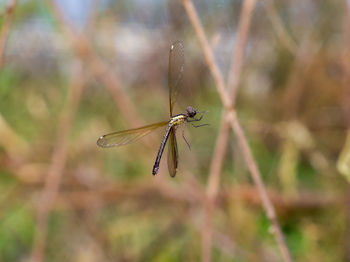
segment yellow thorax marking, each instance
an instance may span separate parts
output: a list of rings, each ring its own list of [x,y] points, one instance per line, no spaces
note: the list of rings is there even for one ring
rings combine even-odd
[[[184,123],[185,117],[184,115],[177,115],[179,116],[175,116],[170,119],[169,124],[170,125],[178,125],[182,123],[183,121]]]

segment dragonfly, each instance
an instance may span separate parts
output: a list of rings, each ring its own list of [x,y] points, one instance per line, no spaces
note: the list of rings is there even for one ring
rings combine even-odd
[[[119,131],[101,136],[97,141],[97,145],[104,148],[117,147],[129,144],[137,141],[158,128],[167,126],[160,145],[152,171],[152,175],[158,175],[160,162],[166,145],[169,140],[167,158],[168,170],[171,177],[175,177],[178,166],[178,149],[176,137],[176,131],[178,127],[186,123],[190,123],[195,127],[200,127],[209,124],[195,125],[193,122],[201,121],[204,115],[208,111],[198,111],[191,106],[188,106],[185,113],[174,115],[173,111],[177,98],[178,92],[180,88],[182,81],[184,69],[184,46],[179,40],[171,45],[169,55],[168,81],[169,89],[169,96],[170,118],[168,121],[164,121],[137,128]],[[184,128],[182,134],[182,135],[187,145],[190,147],[184,135]]]

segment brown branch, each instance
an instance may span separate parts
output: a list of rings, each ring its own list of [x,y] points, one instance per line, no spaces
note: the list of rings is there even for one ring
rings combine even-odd
[[[350,45],[349,47],[350,41],[350,3],[347,1],[345,1],[344,6],[344,13],[345,11],[343,24],[344,38],[344,46],[341,54],[342,58],[342,62],[341,60],[343,71],[343,76],[342,81],[344,88],[344,94],[341,102],[346,118],[346,124],[349,129],[350,127],[350,59],[349,61],[350,53]]]
[[[111,94],[114,101],[123,115],[125,120],[131,125],[135,125],[137,126],[143,124],[137,112],[133,103],[123,89],[119,80],[107,65],[103,63],[103,62],[94,50],[86,36],[74,29],[74,26],[67,21],[58,6],[52,1],[48,1],[49,5],[54,15],[61,26],[67,38],[71,42],[75,52],[82,61],[88,64],[88,68],[92,74],[102,82]]]
[[[232,118],[231,122],[231,126],[235,134],[246,163],[251,174],[260,196],[264,208],[271,223],[273,232],[281,250],[281,252],[285,261],[292,261],[288,248],[285,242],[283,234],[280,228],[279,224],[274,207],[271,202],[266,191],[260,172],[254,159],[242,128],[239,123],[235,112],[231,112],[233,113],[228,116]]]
[[[232,56],[232,60],[228,82],[228,90],[231,91],[231,97],[233,104],[235,104],[238,88],[242,67],[242,63],[244,54],[244,50],[246,43],[249,30],[252,13],[256,3],[256,0],[246,0],[243,4],[241,12],[241,16],[238,28],[237,43],[234,49]],[[209,197],[214,198],[218,189],[219,181],[219,177],[221,172],[222,164],[223,159],[226,151],[226,147],[229,135],[229,122],[225,119],[225,114],[223,114],[219,133],[213,156],[211,163],[210,170],[209,181],[207,191]]]
[[[303,78],[302,76],[307,72],[309,68],[313,61],[312,59],[314,55],[318,52],[318,48],[313,45],[312,36],[308,33],[304,35],[304,36],[299,46],[295,51],[295,58],[291,73],[289,75],[285,86],[284,97],[281,99],[284,99],[285,117],[290,119],[295,118],[299,111],[301,100],[303,96],[304,86],[301,82]]]
[[[264,0],[263,3],[266,12],[276,33],[278,38],[285,47],[294,55],[297,51],[297,45],[285,28],[281,19],[279,16],[275,6],[273,2],[273,0]]]
[[[244,49],[246,42],[249,30],[252,13],[256,3],[256,0],[245,0],[242,7],[240,20],[238,29],[237,42],[232,55],[232,60],[228,82],[228,89],[230,92],[233,105],[235,102],[242,68],[242,64],[244,53]],[[211,162],[209,180],[207,191],[209,197],[214,198],[217,192],[219,183],[219,177],[221,172],[222,162],[226,151],[226,147],[228,139],[229,133],[229,125],[224,112],[222,119],[218,137],[213,156],[213,158]]]
[[[223,104],[225,108],[231,108],[232,104],[230,99],[226,92],[223,77],[220,70],[215,62],[214,56],[205,33],[192,2],[188,0],[182,0],[183,4],[197,35],[199,41],[203,50],[206,62],[216,83],[217,90],[219,94]]]
[[[212,159],[211,160],[209,171],[209,178],[207,188],[207,196],[215,203],[215,197],[218,192],[220,180],[220,176],[222,168],[224,157],[226,153],[228,139],[229,137],[230,126],[229,122],[225,119],[226,115],[225,110],[222,114],[222,119],[215,146]]]
[[[38,205],[38,210],[36,226],[36,232],[31,257],[31,261],[39,262],[43,260],[45,246],[47,235],[47,223],[50,212],[57,197],[66,161],[69,138],[74,118],[80,99],[85,80],[80,67],[77,73],[75,67],[72,71],[72,80],[68,96],[62,113],[57,135],[55,147],[52,156],[51,163],[48,170],[44,188]]]
[[[228,142],[230,125],[227,119],[224,111],[222,118],[219,132],[211,162],[207,190],[208,202],[207,200],[208,205],[206,208],[205,223],[203,235],[203,261],[211,261],[212,233],[212,227],[211,222],[215,199],[218,191],[221,171],[224,157],[226,153],[227,143]],[[232,56],[232,60],[230,68],[228,80],[228,89],[231,93],[231,97],[233,105],[235,104],[242,67],[243,56],[251,21],[252,14],[257,0],[245,0],[242,7],[238,29],[237,41]]]
[[[246,163],[251,174],[260,196],[265,210],[270,221],[276,241],[281,251],[284,261],[292,261],[288,248],[286,245],[283,235],[278,222],[275,210],[268,196],[256,163],[249,148],[247,140],[239,123],[237,117],[235,110],[233,108],[233,104],[228,93],[225,89],[224,83],[221,72],[215,62],[213,53],[211,49],[196,11],[191,0],[182,0],[183,4],[201,45],[205,59],[216,83],[216,87],[225,109],[226,109],[230,124],[235,134]]]
[[[342,105],[346,121],[347,129],[347,134],[350,134],[350,100],[349,102],[350,96],[350,63],[349,59],[350,55],[350,46],[349,48],[350,40],[350,5],[349,1],[344,1],[344,19],[343,23],[344,37],[344,43],[343,49],[341,54],[342,58],[343,75],[342,82],[344,90],[344,93],[342,97]],[[346,191],[346,199],[344,207],[345,211],[345,217],[346,225],[345,234],[346,238],[345,249],[345,260],[350,262],[350,185],[348,185]],[[341,155],[345,152],[342,152],[338,161],[341,161]],[[348,150],[344,147],[342,151]],[[344,146],[346,148],[346,141]]]
[[[172,188],[170,192],[163,189],[154,184],[134,183],[126,182],[102,186],[92,190],[74,188],[60,193],[55,206],[58,210],[63,210],[75,208],[79,210],[91,209],[92,203],[98,203],[103,206],[114,206],[126,201],[124,200],[134,201],[137,203],[144,201],[151,203],[150,208],[156,202],[166,205],[177,206],[175,205],[186,206],[190,204],[200,205],[204,202],[199,198],[194,198],[187,192],[183,191],[179,188]],[[306,212],[312,212],[315,210],[324,210],[330,207],[339,208],[345,203],[346,197],[340,194],[339,195],[325,194],[324,192],[302,191],[296,196],[292,198],[282,196],[272,188],[268,188],[267,191],[269,197],[278,211],[278,213],[283,215],[292,213],[295,214]],[[262,206],[262,202],[257,191],[256,187],[248,184],[243,184],[233,190],[229,188],[224,188],[218,193],[217,200],[217,204],[218,208],[225,209],[228,202],[233,201],[241,201],[246,205],[251,207],[260,209]]]
[[[251,22],[252,16],[253,11],[256,4],[256,0],[245,0],[242,7],[238,29],[237,43],[233,52],[232,57],[232,61],[228,81],[228,89],[231,93],[231,98],[233,105],[235,105],[238,88],[238,86],[240,79],[242,68],[243,57],[248,35]]]
[[[0,68],[2,67],[3,63],[3,59],[6,42],[13,15],[16,3],[17,0],[9,0],[9,2],[6,8],[6,10],[4,16],[4,20],[2,28],[0,34]]]

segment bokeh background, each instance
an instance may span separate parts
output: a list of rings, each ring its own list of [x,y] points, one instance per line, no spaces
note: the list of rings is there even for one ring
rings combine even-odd
[[[62,0],[50,1],[28,0],[1,0],[0,6],[0,261],[283,261],[269,222],[234,135],[230,136],[220,175],[220,184],[210,223],[205,223],[205,194],[223,109],[214,80],[205,61],[201,46],[181,1],[109,0]],[[350,191],[348,186],[350,145],[346,140],[350,117],[350,38],[349,1],[314,1],[310,0],[280,1],[264,0],[256,3],[244,52],[236,105],[239,118],[275,209],[289,250],[294,261],[350,261]],[[178,133],[180,164],[176,178],[169,178],[164,155],[159,176],[153,177],[151,171],[163,131],[157,131],[137,143],[124,147],[108,149],[97,148],[96,141],[102,134],[169,119],[167,74],[170,44],[177,40],[183,41],[185,49],[185,72],[176,112],[183,112],[187,105],[209,111],[201,122],[211,125],[199,128],[187,127],[185,134],[191,145],[190,151]],[[215,56],[215,60],[226,81],[230,73],[243,0],[193,1]],[[209,226],[213,237],[210,246],[206,246],[205,237]]]

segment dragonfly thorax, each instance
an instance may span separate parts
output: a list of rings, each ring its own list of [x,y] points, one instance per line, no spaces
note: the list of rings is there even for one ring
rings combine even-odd
[[[173,126],[174,125],[178,125],[184,122],[187,116],[183,114],[178,114],[180,115],[177,115],[171,118],[169,122],[169,125]]]

